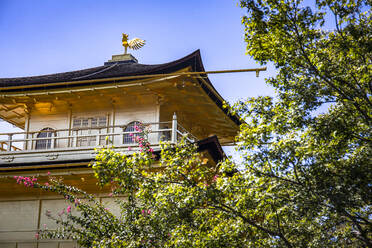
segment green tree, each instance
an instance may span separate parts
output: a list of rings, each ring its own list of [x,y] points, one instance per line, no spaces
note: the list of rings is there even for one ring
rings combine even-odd
[[[146,139],[137,138],[143,150],[130,156],[119,154],[107,149],[101,150],[93,167],[101,185],[112,184],[114,196],[127,195],[126,201],[116,200],[121,206],[121,216],[114,216],[91,196],[52,178],[48,185],[37,183],[37,179],[17,178],[19,183],[60,193],[78,210],[79,214],[72,214],[69,208],[62,216],[47,214],[61,225],[58,230],[40,230],[41,237],[71,238],[88,247],[372,247],[372,220],[371,111],[372,82],[371,78],[372,38],[370,1],[335,0],[317,1],[313,7],[305,7],[301,1],[289,0],[242,0],[241,7],[247,9],[247,16],[243,17],[245,28],[248,54],[261,63],[273,63],[278,69],[278,75],[268,79],[267,83],[273,86],[277,93],[276,98],[266,97],[251,98],[237,103],[229,109],[246,121],[237,137],[237,148],[243,158],[242,162],[237,163],[228,158],[214,167],[208,167],[200,157],[195,146],[184,142],[177,145],[164,144],[159,160],[155,160]],[[327,21],[333,22],[334,30],[327,30]],[[154,162],[158,169],[154,170]]]
[[[304,245],[316,242],[339,245],[372,246],[371,202],[372,198],[371,142],[372,102],[372,26],[370,1],[338,0],[317,0],[315,8],[303,7],[302,1],[278,1],[274,0],[260,1],[243,0],[240,5],[248,10],[248,15],[242,19],[246,29],[247,53],[262,64],[272,62],[278,70],[278,75],[266,81],[276,89],[277,98],[259,97],[238,103],[235,110],[249,119],[248,123],[242,126],[238,139],[240,143],[239,149],[244,155],[244,165],[251,168],[262,181],[273,200],[273,208],[284,212],[276,217],[280,232],[291,242],[294,237]],[[334,30],[327,30],[327,27],[334,25]],[[288,224],[293,221],[298,221],[297,225]]]

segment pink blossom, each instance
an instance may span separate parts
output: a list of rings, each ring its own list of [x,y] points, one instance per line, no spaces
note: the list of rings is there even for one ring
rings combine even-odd
[[[34,186],[34,182],[37,181],[37,178],[33,177],[32,178],[28,177],[16,176],[13,178],[17,180],[17,184],[23,184],[27,187],[31,187]]]
[[[65,209],[62,209],[62,211],[58,213],[59,216],[63,215],[65,213]]]
[[[51,175],[50,171],[48,171],[47,174],[49,177]]]
[[[113,193],[109,193],[108,196],[111,197],[113,196]]]
[[[130,147],[128,147],[128,150],[131,151],[133,149]]]
[[[109,209],[108,208],[104,208],[104,210],[108,211]]]
[[[36,233],[35,236],[36,239],[39,239],[39,233]]]
[[[71,206],[68,206],[67,209],[67,213],[71,213]]]
[[[151,210],[149,208],[147,211],[147,214],[151,214]]]
[[[145,215],[146,211],[144,209],[140,212],[144,215]]]
[[[136,131],[141,132],[142,130],[140,126],[135,125],[134,127]]]
[[[43,185],[47,186],[50,186],[48,182],[47,182]]]

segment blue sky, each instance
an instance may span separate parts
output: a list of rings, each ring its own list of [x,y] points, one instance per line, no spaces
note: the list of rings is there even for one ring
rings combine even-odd
[[[0,0],[0,52],[2,56],[0,63],[0,77],[10,77],[36,75],[81,69],[101,65],[110,58],[112,54],[122,53],[121,38],[121,32],[129,33],[130,37],[140,37],[147,41],[146,47],[131,53],[138,58],[140,63],[150,64],[168,62],[182,57],[197,49],[201,50],[203,60],[206,70],[232,69],[249,68],[258,66],[249,56],[245,55],[244,28],[241,24],[241,17],[245,12],[238,7],[238,1],[221,0],[175,1],[99,1],[77,0],[73,1],[37,0],[28,1],[6,0]],[[265,86],[263,77],[257,79],[254,73],[240,73],[214,76],[210,77],[215,86],[227,100],[232,101],[237,99],[272,92]],[[270,69],[261,76],[268,76],[274,72]]]
[[[205,70],[237,69],[259,67],[249,56],[245,55],[244,28],[241,23],[241,18],[246,12],[238,7],[238,1],[221,0],[157,1],[120,1],[66,0],[62,1],[48,0],[0,0],[0,77],[11,77],[37,75],[76,70],[102,65],[106,61],[114,54],[119,54],[123,52],[121,44],[121,32],[129,33],[129,38],[137,37],[147,40],[145,47],[137,51],[131,52],[141,63],[148,64],[164,63],[178,59],[200,48]],[[275,69],[269,65],[268,71],[261,73],[260,77],[256,78],[255,73],[245,73],[210,75],[210,79],[216,88],[225,99],[231,102],[251,96],[273,94],[273,90],[265,85],[264,78],[275,74]],[[3,121],[0,125],[1,132],[11,129]]]

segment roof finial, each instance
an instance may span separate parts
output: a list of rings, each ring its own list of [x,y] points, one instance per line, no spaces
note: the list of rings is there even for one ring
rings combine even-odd
[[[135,38],[131,40],[128,41],[128,34],[123,33],[122,36],[122,45],[124,46],[125,50],[124,54],[127,54],[127,48],[129,47],[131,49],[135,50],[139,49],[145,45],[145,40],[139,39],[140,38]]]

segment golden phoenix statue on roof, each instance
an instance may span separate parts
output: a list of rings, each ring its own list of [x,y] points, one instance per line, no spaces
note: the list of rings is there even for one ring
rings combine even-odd
[[[123,45],[125,49],[125,53],[123,54],[127,54],[127,48],[129,47],[130,49],[137,50],[144,46],[146,41],[138,38],[134,38],[130,40],[128,40],[128,34],[123,33],[122,36],[122,45]]]

